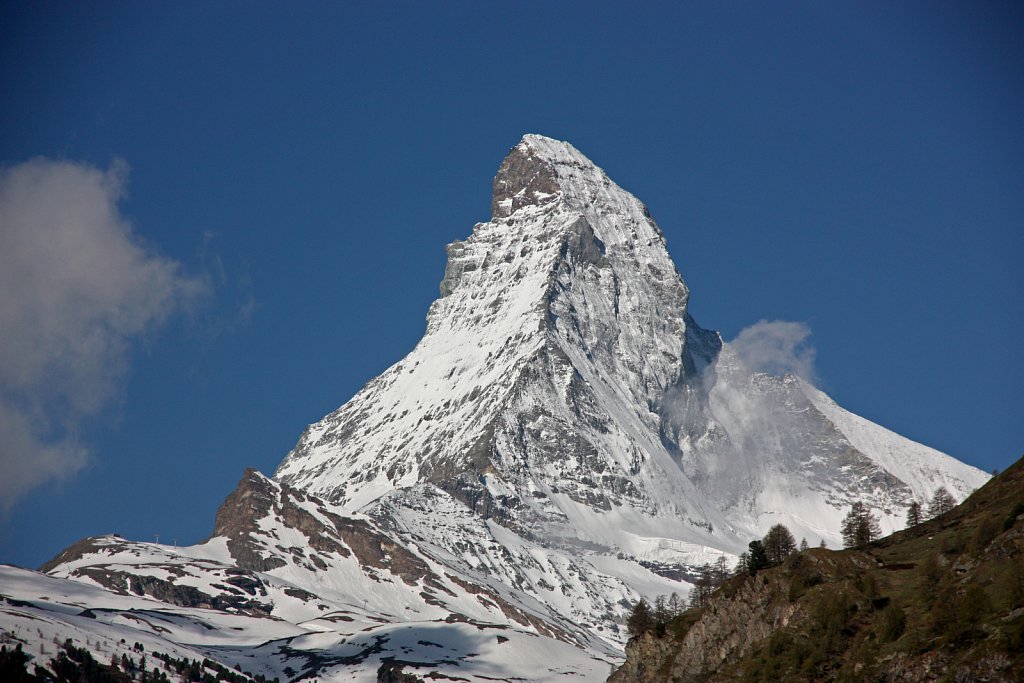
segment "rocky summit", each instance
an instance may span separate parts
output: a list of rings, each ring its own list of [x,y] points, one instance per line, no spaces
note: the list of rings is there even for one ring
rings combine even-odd
[[[718,560],[730,564],[772,525],[782,522],[799,538],[838,547],[842,517],[853,502],[865,502],[887,532],[901,527],[911,502],[926,502],[940,485],[960,501],[989,478],[982,472],[847,412],[802,377],[752,368],[742,350],[699,326],[688,313],[689,292],[648,209],[568,143],[529,134],[505,157],[494,180],[491,220],[447,247],[448,263],[422,339],[413,350],[334,412],[308,427],[271,479],[249,470],[218,514],[209,540],[187,549],[99,536],[71,546],[38,572],[3,567],[1,627],[43,666],[57,655],[52,641],[87,650],[99,663],[137,661],[147,651],[151,667],[175,675],[186,660],[213,676],[231,670],[238,680],[603,680],[623,658],[626,616],[641,597],[688,593],[698,565]]]
[[[701,329],[686,310],[690,293],[671,260],[663,235],[645,206],[568,143],[528,134],[503,161],[494,182],[491,222],[476,225],[470,238],[448,245],[449,259],[439,298],[429,309],[425,336],[410,354],[368,384],[341,408],[308,428],[274,477],[353,510],[425,483],[444,491],[481,516],[549,545],[573,552],[619,553],[656,562],[696,563],[717,552],[737,554],[772,523],[785,522],[797,535],[838,545],[841,516],[853,501],[866,501],[880,514],[886,530],[900,527],[911,500],[925,500],[941,485],[961,499],[988,478],[979,471],[846,412],[801,377],[754,372],[717,333]]]

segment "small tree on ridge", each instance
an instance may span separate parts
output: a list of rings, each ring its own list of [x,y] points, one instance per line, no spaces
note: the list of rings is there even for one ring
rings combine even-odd
[[[957,504],[956,500],[943,485],[936,490],[928,507],[928,518],[934,518],[946,513],[953,509]]]
[[[633,636],[638,636],[645,632],[653,630],[655,626],[655,621],[650,607],[645,599],[641,598],[639,602],[635,605],[632,612],[628,618],[626,624],[628,633]]]
[[[923,514],[921,506],[917,501],[912,501],[908,510],[906,520],[906,527],[910,528],[919,524],[923,521]]]
[[[858,501],[854,503],[843,521],[841,529],[844,548],[863,548],[881,536],[881,529],[877,518],[864,503]]]
[[[796,549],[796,543],[794,538],[788,528],[781,524],[776,524],[770,528],[762,542],[768,563],[774,565],[782,564]]]

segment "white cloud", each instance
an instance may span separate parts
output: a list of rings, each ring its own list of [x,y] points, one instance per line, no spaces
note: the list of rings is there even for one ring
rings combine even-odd
[[[791,373],[813,383],[815,379],[814,368],[815,350],[807,343],[811,333],[810,327],[804,323],[798,322],[761,320],[753,325],[743,329],[729,345],[746,367],[753,372],[761,372],[778,376]]]
[[[122,163],[114,163],[108,171],[73,162],[36,159],[0,170],[0,472],[0,507],[7,508],[33,487],[49,480],[71,477],[87,463],[88,453],[75,436],[82,419],[98,414],[118,394],[129,365],[132,342],[163,323],[169,315],[195,299],[204,288],[202,280],[183,275],[180,264],[151,252],[133,233],[131,224],[121,215],[117,203],[123,197],[128,168]]]

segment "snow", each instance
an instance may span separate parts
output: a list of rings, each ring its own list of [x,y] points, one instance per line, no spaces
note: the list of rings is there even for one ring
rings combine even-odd
[[[944,487],[960,502],[989,479],[989,475],[934,449],[912,441],[876,424],[843,409],[824,393],[803,381],[802,388],[815,407],[820,411],[837,427],[856,449],[872,458],[879,466],[895,475],[912,489],[914,499],[923,504],[931,498],[940,486]]]

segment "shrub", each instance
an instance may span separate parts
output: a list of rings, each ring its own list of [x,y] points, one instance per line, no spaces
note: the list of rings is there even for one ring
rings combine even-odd
[[[971,549],[975,552],[982,552],[998,535],[1000,531],[1000,526],[996,518],[992,516],[988,516],[982,520],[971,542]]]
[[[1003,526],[1003,531],[1009,530],[1015,523],[1018,517],[1022,514],[1024,514],[1024,502],[1018,502],[1008,515],[1004,521]]]
[[[1024,653],[1024,616],[1017,618],[1006,625],[1004,633],[1003,644],[1005,650],[1012,654],[1019,654]]]
[[[943,569],[940,565],[937,558],[934,554],[929,554],[922,563],[920,574],[921,579],[919,588],[921,600],[927,605],[932,605],[935,599],[937,589],[944,575]]]
[[[881,623],[879,629],[878,637],[881,642],[892,642],[898,639],[904,631],[906,623],[906,617],[905,613],[899,606],[894,603],[890,603],[881,613]]]
[[[943,592],[941,601],[945,608],[934,610],[932,628],[934,634],[946,636],[951,643],[960,646],[972,643],[985,636],[978,627],[982,619],[991,609],[991,601],[985,590],[978,586],[970,586],[964,593],[958,594],[951,588]]]

